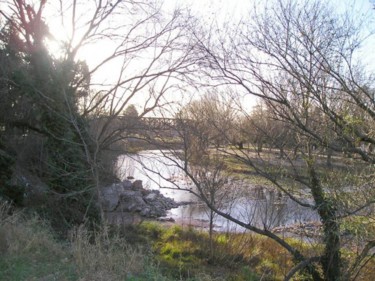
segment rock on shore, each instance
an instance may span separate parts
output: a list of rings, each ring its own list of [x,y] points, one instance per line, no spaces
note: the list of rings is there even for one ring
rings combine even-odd
[[[144,218],[156,218],[166,216],[168,210],[179,207],[179,204],[172,199],[162,195],[159,190],[148,190],[143,187],[142,181],[136,180],[133,182],[125,179],[123,182],[113,184],[109,186],[101,188],[99,195],[99,201],[103,211],[109,223],[122,224],[134,223]]]

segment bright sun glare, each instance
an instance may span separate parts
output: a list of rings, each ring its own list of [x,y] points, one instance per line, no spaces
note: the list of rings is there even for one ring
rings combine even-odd
[[[51,54],[55,57],[59,57],[63,55],[68,43],[70,39],[71,30],[67,25],[63,26],[59,20],[54,19],[50,20],[47,17],[47,24],[52,35],[51,39],[47,40],[47,46]],[[78,54],[78,59],[86,61],[89,65],[89,66],[93,67],[99,63],[100,59],[103,55],[103,50],[107,49],[108,42],[100,41],[93,44],[94,43],[80,47]]]

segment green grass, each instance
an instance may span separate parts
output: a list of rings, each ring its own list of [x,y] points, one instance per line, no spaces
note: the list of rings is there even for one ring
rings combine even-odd
[[[0,280],[18,281],[27,280],[79,280],[73,264],[67,260],[60,260],[55,257],[48,255],[50,253],[45,253],[45,256],[34,256],[32,259],[30,256],[24,255],[15,256],[4,258],[0,261]]]
[[[292,263],[288,253],[270,240],[262,238],[249,234],[230,234],[216,233],[211,244],[207,232],[197,230],[190,228],[183,228],[179,226],[174,226],[167,228],[151,223],[140,224],[138,231],[146,235],[152,247],[154,256],[159,262],[160,268],[163,273],[167,274],[172,278],[187,280],[201,275],[210,276],[215,280],[230,280],[234,281],[249,280],[259,280],[260,276],[264,276],[262,280],[282,280],[282,271],[280,265],[284,266],[291,267]],[[280,263],[280,257],[288,261]]]
[[[102,227],[95,231],[89,231],[83,226],[71,231],[71,239],[67,241],[57,240],[48,224],[34,216],[28,218],[20,212],[11,214],[11,210],[7,204],[0,202],[0,280],[9,281],[20,281],[27,280],[50,281],[54,280],[65,281],[87,280],[94,281],[108,280],[112,281],[121,280],[162,280],[169,281],[168,277],[164,277],[150,255],[140,247],[135,245],[129,245],[123,238],[118,235],[110,233],[107,227]]]
[[[158,261],[159,269],[164,275],[174,280],[217,280],[244,281],[267,280],[283,280],[290,269],[295,265],[290,254],[283,248],[271,239],[248,233],[215,233],[213,238],[212,249],[210,249],[210,243],[208,233],[190,228],[183,228],[179,226],[164,227],[159,224],[146,222],[139,225],[135,230],[151,245],[153,252],[153,257]],[[323,245],[307,243],[295,238],[285,238],[288,243],[307,256],[319,256],[324,249]],[[371,273],[375,261],[371,260],[363,269],[359,280],[371,280]],[[350,263],[350,261],[356,254],[348,248],[342,255],[346,262]],[[302,276],[297,274],[293,280],[301,280]],[[364,223],[361,219],[358,223]]]
[[[7,215],[3,213],[10,211],[3,206],[0,222],[0,247],[1,251],[0,268],[0,280],[10,280],[8,281],[18,280],[77,280],[78,276],[76,274],[73,261],[63,245],[55,240],[49,229],[48,225],[35,218],[27,219],[23,218],[21,214]]]
[[[363,238],[368,241],[373,240],[375,237],[375,219],[371,217],[356,215],[358,216],[354,216],[348,217],[343,219],[343,220],[340,231],[345,232],[347,234],[355,235],[354,236]]]
[[[117,229],[106,227],[100,227],[95,231],[89,230],[84,226],[71,230],[71,240],[57,240],[50,226],[45,222],[34,216],[27,217],[21,213],[9,214],[10,210],[6,204],[0,204],[0,280],[9,281],[37,280],[42,281],[58,280],[65,281],[100,280],[161,281],[183,280],[192,281],[256,280],[250,269],[244,270],[245,264],[227,267],[222,259],[213,260],[208,253],[208,235],[191,229],[184,229],[178,226],[166,228],[154,223],[145,223],[139,226],[133,226],[127,229]],[[222,238],[221,244],[227,244]]]
[[[287,272],[294,265],[290,254],[272,240],[247,233],[215,233],[211,244],[207,232],[176,226],[169,227],[157,223],[145,222],[139,225],[128,227],[111,228],[103,226],[94,231],[81,226],[71,231],[71,240],[57,240],[48,224],[35,217],[27,217],[19,213],[9,214],[9,208],[4,204],[0,204],[0,280],[9,281],[37,280],[42,281],[58,280],[65,281],[99,281],[103,280],[158,281],[184,280],[191,281],[225,281],[283,280]],[[287,239],[290,244],[309,256],[315,256],[322,252],[322,245],[315,245],[304,243],[296,239]],[[346,229],[357,229],[359,224],[374,223],[363,217],[358,217],[357,220],[347,222]],[[364,270],[363,280],[369,280],[374,263],[370,261]],[[342,256],[349,260],[354,253],[348,249]]]

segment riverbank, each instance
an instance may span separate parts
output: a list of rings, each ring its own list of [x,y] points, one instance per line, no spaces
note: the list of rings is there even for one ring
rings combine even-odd
[[[106,226],[98,227],[95,231],[91,230],[82,225],[71,230],[68,239],[61,240],[54,231],[49,222],[34,215],[30,216],[22,211],[16,211],[4,202],[0,202],[0,280],[17,281],[31,280],[46,281],[81,281],[85,280],[95,281],[112,280],[110,281],[136,280],[140,281],[161,280],[167,281],[172,280],[167,276],[163,275],[155,262],[141,245],[130,245],[123,236],[113,233]]]
[[[1,203],[0,208],[0,247],[1,251],[0,268],[0,280],[35,280],[46,281],[53,280],[70,281],[87,280],[94,281],[111,280],[148,281],[152,280],[163,281],[181,280],[200,281],[249,280],[258,280],[257,274],[253,273],[251,268],[243,261],[234,259],[239,259],[240,254],[232,255],[223,244],[215,242],[215,256],[207,250],[208,242],[206,234],[189,229],[183,229],[177,226],[166,228],[154,223],[144,223],[126,228],[103,226],[98,228],[94,231],[90,231],[83,225],[72,230],[69,240],[57,240],[47,221],[43,221],[36,217],[28,217],[18,212],[10,214],[11,210],[8,205]]]
[[[47,220],[13,211],[3,202],[0,206],[0,280],[76,281],[88,280],[93,281],[111,280],[146,281],[154,280],[161,281],[183,280],[190,281],[227,281],[283,280],[290,268],[294,266],[292,257],[275,242],[269,239],[248,233],[214,233],[211,240],[206,231],[200,231],[188,226],[168,225],[146,221],[126,227],[104,225],[93,230],[89,230],[83,225],[71,230],[68,240],[58,240]],[[287,242],[308,255],[316,255],[320,248],[320,244],[312,244],[289,238]],[[363,268],[357,280],[371,281],[375,264],[371,259]],[[344,260],[349,262],[354,255],[348,250],[342,253]],[[294,280],[299,280],[297,275]]]

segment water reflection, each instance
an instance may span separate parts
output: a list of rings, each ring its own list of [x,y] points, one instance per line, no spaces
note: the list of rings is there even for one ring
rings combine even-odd
[[[168,216],[173,218],[181,223],[185,224],[207,227],[209,216],[209,209],[202,203],[191,193],[177,188],[194,188],[181,170],[175,166],[182,163],[177,159],[169,155],[166,158],[160,151],[145,151],[135,155],[120,156],[118,160],[118,174],[121,179],[132,177],[143,181],[144,187],[152,189],[159,189],[162,194],[172,198],[178,202],[194,202],[194,204],[186,205],[171,210]],[[309,209],[300,206],[296,203],[278,192],[262,186],[254,186],[242,181],[238,181],[230,180],[228,184],[230,191],[220,203],[220,210],[246,223],[250,223],[259,227],[272,228],[279,226],[295,224],[302,222],[319,220],[316,213]],[[219,230],[232,231],[241,231],[241,227],[221,217],[215,216],[215,228]]]

